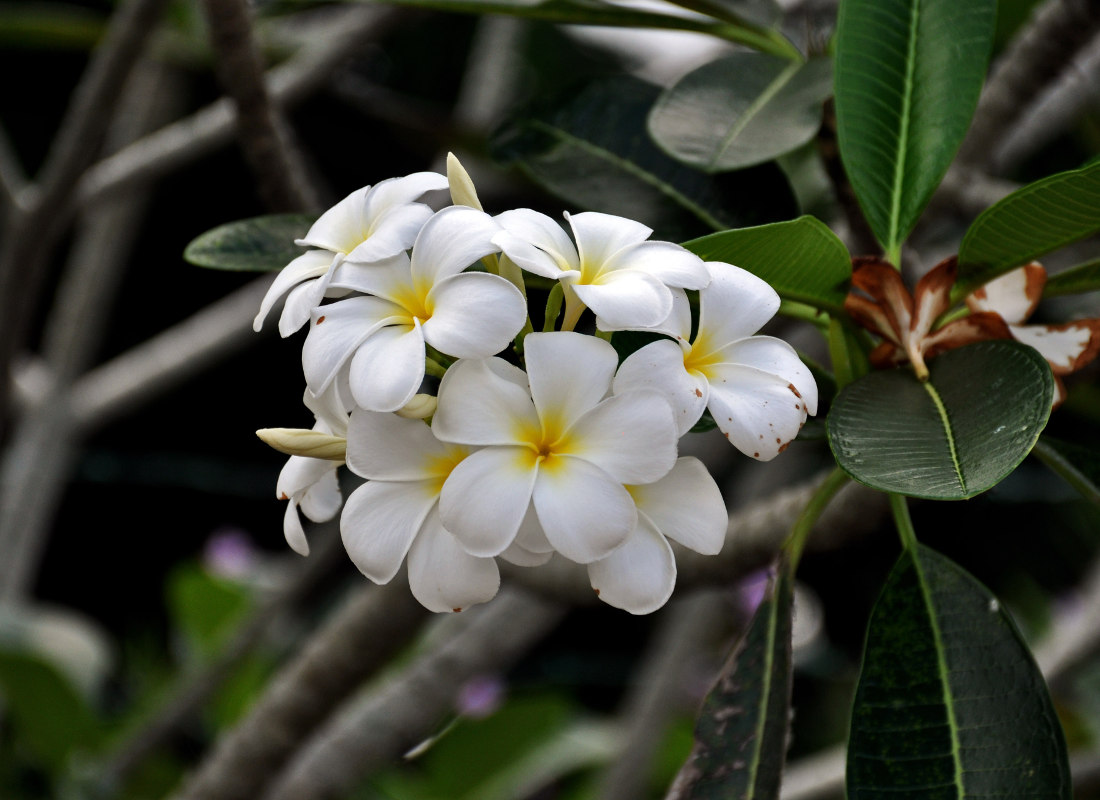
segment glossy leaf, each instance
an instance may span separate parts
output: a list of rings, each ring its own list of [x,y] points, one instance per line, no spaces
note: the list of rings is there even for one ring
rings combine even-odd
[[[956,564],[922,545],[903,552],[872,612],[861,673],[854,703],[848,748],[847,795],[850,800],[896,800],[903,798],[947,800],[995,796],[1004,800],[1069,800],[1071,788],[1064,738],[1042,677],[1012,621],[991,593]]]
[[[302,214],[277,214],[258,217],[227,223],[202,234],[190,242],[184,251],[184,259],[198,266],[234,271],[275,271],[281,269],[305,251],[302,247],[295,245],[294,240],[305,235],[316,217]]]
[[[925,382],[918,381],[909,366],[871,373],[848,385],[835,399],[827,420],[830,445],[839,465],[859,482],[886,492],[936,499],[966,499],[993,487],[1011,472],[1030,451],[1048,419],[1053,393],[1053,378],[1049,366],[1034,349],[1013,341],[999,340],[973,344],[942,354],[929,362],[930,378]]]
[[[1100,230],[1100,162],[1090,166],[1053,175],[1019,189],[984,211],[969,227],[959,247],[959,282],[953,294],[959,297],[1004,272]]]
[[[816,134],[821,124],[822,104],[832,91],[831,59],[822,58],[800,63],[759,53],[741,52],[708,63],[690,73],[661,95],[649,116],[648,123],[650,133],[658,144],[673,157],[708,172],[734,170],[765,162],[802,145]]]
[[[803,303],[837,314],[843,313],[843,305],[851,275],[851,258],[845,246],[828,227],[814,217],[803,216],[793,220],[749,228],[725,231],[687,242],[685,246],[706,260],[730,263],[749,271],[769,282],[783,298]]]
[[[1078,265],[1049,276],[1044,288],[1043,295],[1045,297],[1082,293],[1100,290],[1100,258],[1089,262]]]
[[[1094,448],[1041,435],[1033,451],[1036,456],[1078,491],[1086,499],[1095,504],[1100,505],[1100,453]]]
[[[758,224],[792,216],[797,210],[789,185],[778,168],[770,164],[722,176],[708,176],[678,162],[659,150],[644,133],[646,117],[661,90],[657,87],[634,78],[620,77],[591,84],[554,112],[520,120],[502,131],[493,142],[493,155],[506,164],[514,165],[537,183],[578,208],[616,214],[640,221],[655,229],[657,238],[677,240],[731,227]]]
[[[777,797],[786,750],[789,724],[792,671],[791,650],[793,580],[786,562],[781,562],[744,637],[731,654],[705,701],[696,725],[696,741],[688,760],[677,777],[666,800],[723,800],[728,797],[749,800],[767,800]]]
[[[839,146],[845,169],[869,223],[888,255],[897,253],[948,168],[968,128],[985,77],[994,28],[996,0],[845,0],[839,6],[836,41],[836,109]]]

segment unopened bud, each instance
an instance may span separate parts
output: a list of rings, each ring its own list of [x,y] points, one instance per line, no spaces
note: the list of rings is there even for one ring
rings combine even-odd
[[[345,438],[313,430],[282,428],[270,428],[256,431],[257,436],[268,445],[280,452],[287,454],[341,462],[345,460],[347,443]]]
[[[411,419],[425,419],[432,416],[435,413],[437,405],[437,397],[427,394],[416,394],[404,407],[395,412],[400,417]]]
[[[483,211],[473,183],[468,173],[453,153],[448,153],[447,160],[447,174],[452,202],[456,205],[468,206]]]

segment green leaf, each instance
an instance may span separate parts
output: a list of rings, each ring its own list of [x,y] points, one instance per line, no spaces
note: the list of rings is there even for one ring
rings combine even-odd
[[[673,157],[708,172],[734,170],[765,162],[794,149],[810,140],[820,128],[823,103],[832,92],[831,60],[822,57],[802,64],[760,53],[742,52],[708,63],[690,73],[661,95],[648,118],[649,132],[660,146]]]
[[[1094,448],[1060,440],[1045,435],[1040,437],[1035,446],[1033,452],[1037,457],[1092,503],[1100,505],[1100,453]]]
[[[776,166],[769,164],[722,176],[708,176],[677,162],[657,148],[644,132],[646,116],[660,92],[660,88],[625,75],[591,84],[554,111],[520,120],[497,134],[493,143],[493,155],[504,164],[516,166],[538,184],[566,201],[585,209],[620,215],[643,222],[655,229],[657,238],[679,240],[710,231],[789,218],[797,211],[788,182]]]
[[[198,564],[189,563],[179,566],[171,575],[167,586],[168,602],[174,623],[194,650],[203,655],[210,655],[218,648],[232,627],[242,619],[251,606],[251,597],[243,585],[212,575]]]
[[[825,224],[811,216],[803,216],[794,220],[755,227],[724,231],[687,242],[685,246],[705,260],[730,263],[747,270],[767,281],[783,298],[807,304],[834,314],[841,314],[851,274],[851,258],[845,246]]]
[[[201,234],[187,245],[183,255],[187,261],[198,266],[235,271],[273,271],[281,269],[304,252],[303,248],[294,244],[294,240],[305,235],[316,216],[297,214],[279,214],[258,217],[228,223]]]
[[[847,786],[849,800],[954,799],[983,797],[1067,800],[1072,794],[1064,738],[1042,677],[1011,619],[987,589],[950,560],[921,545],[903,552],[872,612],[861,673],[854,702],[848,747]]]
[[[0,45],[13,49],[33,49],[90,51],[103,35],[107,20],[101,13],[73,4],[51,3],[0,3]]]
[[[968,128],[983,83],[992,42],[996,2],[991,0],[843,0],[839,6],[836,42],[836,106],[838,141],[845,169],[869,223],[890,259],[894,259],[950,164]]]
[[[1042,296],[1047,297],[1083,293],[1100,290],[1100,258],[1067,269],[1048,277]]]
[[[999,201],[978,216],[966,232],[959,249],[959,279],[952,296],[960,297],[1005,272],[1065,245],[1100,231],[1100,162],[1090,166],[1053,175],[1025,186]]]
[[[730,798],[769,800],[777,796],[787,747],[792,673],[791,648],[793,582],[788,563],[784,560],[779,564],[748,629],[725,663],[715,685],[705,699],[696,727],[696,740],[693,750],[668,795],[669,800],[724,800]]]
[[[101,741],[105,730],[91,708],[78,691],[57,668],[43,658],[27,650],[6,645],[0,649],[0,701],[16,737],[42,766],[55,772],[64,768],[69,758],[77,749],[91,747]]]
[[[1048,420],[1054,388],[1049,364],[1032,348],[1013,341],[997,340],[972,344],[943,354],[929,362],[930,378],[925,383],[918,380],[908,366],[871,373],[848,385],[835,399],[827,420],[830,445],[838,464],[858,481],[879,490],[911,496],[938,499],[967,499],[992,487],[1009,474],[1027,455]]]

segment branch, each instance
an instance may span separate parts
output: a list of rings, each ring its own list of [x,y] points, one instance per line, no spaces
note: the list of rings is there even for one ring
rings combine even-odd
[[[302,653],[269,682],[266,690],[245,719],[221,738],[215,749],[175,796],[177,800],[254,800],[263,787],[311,732],[362,682],[387,664],[412,638],[429,614],[413,599],[404,575],[383,587],[370,586],[357,589],[341,609],[312,638]]]
[[[258,191],[266,206],[273,212],[308,210],[320,205],[306,178],[300,153],[291,143],[291,133],[285,119],[277,114],[270,101],[265,83],[260,55],[253,36],[254,21],[245,0],[204,0],[203,6],[210,31],[210,39],[217,58],[217,73],[226,93],[235,102],[237,127],[245,157],[258,183]]]
[[[1046,0],[1000,56],[994,65],[980,99],[968,134],[958,154],[958,161],[989,172],[999,144],[1046,86],[1054,82],[1082,47],[1100,30],[1100,4],[1092,0]]]
[[[504,672],[557,625],[566,610],[559,605],[517,590],[505,590],[491,603],[442,619],[435,646],[385,683],[346,705],[333,720],[307,742],[264,796],[265,800],[329,799],[346,796],[359,780],[393,761],[426,738],[454,708],[457,695],[465,681],[488,671]]]

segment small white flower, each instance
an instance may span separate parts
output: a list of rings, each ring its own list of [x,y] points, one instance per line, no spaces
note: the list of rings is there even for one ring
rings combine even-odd
[[[615,393],[649,388],[664,392],[672,405],[681,434],[689,430],[708,407],[717,426],[740,452],[762,461],[771,460],[795,438],[809,414],[817,413],[817,387],[812,375],[789,344],[773,337],[753,335],[778,310],[779,297],[767,283],[742,269],[718,262],[707,262],[712,281],[700,294],[700,319],[697,333],[692,340],[690,310],[685,293],[677,291],[673,311],[658,330],[675,338],[647,344],[624,360],[615,379]]]
[[[636,505],[623,484],[648,484],[666,475],[675,463],[678,436],[668,403],[654,391],[637,391],[606,398],[617,363],[615,349],[599,338],[568,332],[531,334],[524,338],[527,374],[501,359],[461,359],[449,369],[441,382],[433,429],[441,440],[482,447],[454,469],[441,491],[440,510],[444,524],[468,552],[482,556],[500,555],[514,543],[532,506],[548,546],[574,562],[589,563],[606,556],[625,541],[637,523]],[[547,549],[529,545],[525,551],[536,554]]]
[[[588,565],[589,581],[602,601],[635,614],[648,614],[663,606],[671,596],[675,586],[676,564],[668,538],[706,556],[717,554],[723,545],[728,521],[728,514],[720,491],[704,465],[694,457],[679,458],[672,471],[657,482],[642,486],[627,486],[638,510],[638,523],[623,545],[604,558]]]
[[[603,330],[631,327],[649,327],[659,324],[670,312],[672,300],[669,287],[700,289],[707,285],[708,275],[701,259],[674,243],[647,240],[653,230],[637,222],[608,214],[592,212],[565,215],[573,231],[576,246],[559,225],[547,216],[529,209],[517,209],[499,214],[496,219],[506,231],[493,239],[508,257],[526,271],[561,282],[565,290],[566,310],[563,330],[572,330],[585,306],[597,316],[597,326]]]
[[[259,331],[268,313],[280,297],[287,294],[279,324],[280,334],[285,338],[298,330],[309,318],[311,310],[320,304],[329,291],[332,270],[346,260],[352,263],[371,263],[395,256],[411,246],[424,223],[432,216],[432,208],[415,201],[427,192],[447,188],[447,178],[436,173],[422,172],[399,178],[393,178],[355,191],[324,213],[297,244],[313,247],[291,262],[280,272],[266,294],[253,324],[254,330]]]
[[[499,588],[499,572],[493,559],[469,555],[443,526],[438,509],[439,492],[450,472],[470,454],[472,448],[439,442],[425,423],[388,414],[357,410],[352,415],[348,431],[348,467],[368,481],[349,496],[340,521],[344,546],[355,566],[372,581],[383,584],[392,579],[407,556],[410,588],[417,600],[432,612],[456,611],[493,598]]]
[[[527,313],[523,296],[509,281],[492,274],[462,271],[496,249],[490,239],[499,229],[488,215],[467,207],[449,207],[436,214],[424,225],[412,249],[411,259],[402,253],[382,263],[341,271],[332,285],[367,293],[316,308],[303,349],[303,365],[308,386],[321,393],[350,359],[350,385],[353,398],[361,408],[377,411],[397,411],[411,401],[425,376],[425,343],[444,354],[461,358],[490,356],[504,349],[523,326]]]

